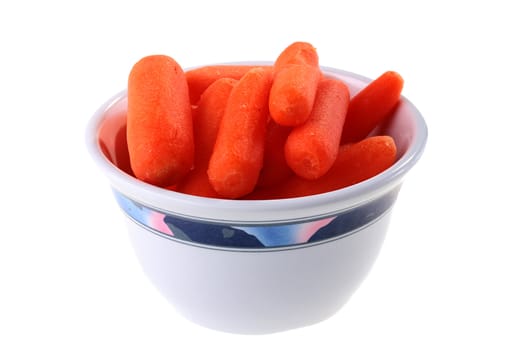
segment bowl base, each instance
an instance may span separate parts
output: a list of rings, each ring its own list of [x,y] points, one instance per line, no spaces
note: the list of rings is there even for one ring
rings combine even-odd
[[[133,247],[146,275],[158,289],[185,318],[204,327],[231,333],[250,334],[266,334],[308,326],[325,320],[341,309],[365,278],[377,257],[385,237],[391,213],[391,208],[376,220],[359,230],[337,238],[308,245],[294,246],[277,249],[219,249],[194,245],[161,237],[126,217],[129,234]]]

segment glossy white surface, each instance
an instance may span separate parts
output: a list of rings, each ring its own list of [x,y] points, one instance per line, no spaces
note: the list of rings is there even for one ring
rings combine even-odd
[[[387,211],[380,219],[358,232],[326,242],[297,248],[245,251],[237,251],[206,248],[174,241],[152,233],[133,221],[126,219],[130,237],[136,254],[146,275],[166,299],[170,301],[180,313],[197,324],[214,329],[234,333],[260,334],[284,331],[317,323],[333,315],[345,304],[367,275],[380,251],[387,229],[391,211]]]

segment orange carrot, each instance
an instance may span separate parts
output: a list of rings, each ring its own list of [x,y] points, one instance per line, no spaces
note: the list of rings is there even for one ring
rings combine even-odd
[[[341,143],[356,142],[368,136],[373,129],[389,116],[399,101],[404,82],[402,77],[397,73],[393,71],[387,71],[379,77],[371,82],[351,99],[343,129]]]
[[[294,128],[289,135],[285,145],[285,157],[290,168],[298,175],[307,179],[315,179],[320,177],[328,171],[334,162],[337,156],[341,133],[350,97],[348,87],[341,80],[326,78],[319,83],[313,109],[310,117],[304,124]]]
[[[187,82],[183,71],[176,61],[167,56],[161,55],[145,56],[133,66],[128,79],[128,96],[127,137],[131,165],[133,172],[137,178],[148,183],[160,186],[169,186],[179,181],[193,166],[194,146],[191,108],[188,92]]]
[[[376,136],[369,137],[355,144],[347,144],[340,146],[337,158],[330,170],[322,177],[315,180],[308,180],[295,175],[279,185],[273,187],[258,189],[243,199],[277,199],[299,197],[318,194],[332,191],[353,185],[366,180],[377,175],[393,165],[396,159],[396,146],[393,139],[389,136]]]
[[[257,184],[257,187],[266,187],[276,185],[288,178],[293,174],[286,161],[284,153],[284,146],[292,127],[281,126],[271,119],[268,122],[265,142],[263,166],[260,173]]]
[[[280,54],[274,63],[274,66],[277,71],[286,66],[292,64],[298,64],[314,66],[319,66],[319,60],[318,55],[316,50],[310,43],[304,42],[294,42],[285,48]]]
[[[319,80],[321,76],[320,68],[312,66],[295,64],[297,65],[289,65],[282,69],[276,72],[274,81],[269,98],[269,108],[271,116],[277,123],[287,126],[296,126],[305,122],[309,117],[312,110]]]
[[[233,88],[237,84],[237,80],[230,78],[221,78],[210,85],[203,94],[198,104],[194,118],[194,131],[196,147],[195,160],[195,167],[206,166],[212,153],[221,121],[226,108],[227,102]]]
[[[313,106],[318,83],[321,77],[321,72],[319,66],[317,53],[314,47],[308,43],[300,42],[296,42],[287,47],[279,56],[274,64],[275,74],[273,85],[269,97],[269,109],[272,117],[278,124],[289,126],[296,126],[302,124],[308,119]]]
[[[185,73],[188,84],[191,102],[196,105],[201,95],[209,85],[218,79],[226,77],[238,80],[247,72],[252,68],[257,67],[253,65],[210,65],[189,70]]]
[[[244,75],[232,90],[220,125],[215,144],[208,168],[208,174],[210,182],[217,193],[227,198],[238,198],[251,192],[255,187],[263,162],[263,158],[266,127],[268,115],[268,96],[272,81],[272,70],[263,68],[253,68]]]
[[[214,190],[209,181],[207,173],[208,163],[212,153],[220,123],[223,116],[230,93],[237,82],[237,80],[229,78],[220,78],[211,84],[203,93],[196,108],[193,120],[195,144],[195,161],[194,168],[184,179],[176,189],[180,192],[193,195],[217,198],[221,196]]]

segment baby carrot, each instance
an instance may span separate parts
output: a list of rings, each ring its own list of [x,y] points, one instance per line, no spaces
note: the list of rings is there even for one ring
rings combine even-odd
[[[280,183],[293,174],[286,161],[284,153],[284,146],[288,136],[292,128],[290,127],[282,126],[276,123],[270,118],[267,125],[264,153],[263,167],[262,168],[258,178],[257,187],[264,187],[273,186]]]
[[[175,187],[173,190],[181,193],[188,194],[196,196],[212,198],[224,198],[216,192],[211,185],[205,168],[204,171],[193,170],[181,181],[180,186]]]
[[[261,68],[253,68],[244,75],[232,90],[221,122],[212,154],[209,162],[208,171],[209,180],[216,192],[227,198],[238,198],[251,192],[255,187],[263,162],[263,158],[266,127],[268,116],[268,96],[272,81],[272,70]]]
[[[208,163],[212,153],[220,123],[225,110],[230,93],[237,82],[237,80],[229,78],[220,78],[211,84],[204,92],[201,97],[195,110],[193,119],[195,146],[195,157],[194,168],[181,182],[177,189],[180,192],[199,196],[212,197],[220,197],[210,184],[207,173]]]
[[[305,122],[309,117],[313,107],[318,84],[321,74],[319,67],[299,64],[285,66],[286,67],[276,72],[274,82],[270,92],[269,101],[269,109],[272,117],[277,123],[287,126],[296,126]]]
[[[237,84],[237,80],[230,78],[220,78],[210,85],[203,94],[197,106],[194,118],[194,134],[196,147],[195,154],[195,167],[199,167],[203,165],[206,167],[213,150],[216,138],[223,115],[225,111],[227,102],[233,88]]]
[[[290,178],[279,185],[271,187],[258,189],[249,195],[244,197],[244,199],[277,199],[298,197],[319,194],[339,189],[353,185],[366,180],[377,175],[393,165],[396,159],[396,146],[392,137],[388,136],[372,136],[354,144],[347,144],[340,146],[336,161],[327,173],[322,177],[315,180],[308,180],[295,175]]]
[[[341,143],[355,142],[360,140],[369,135],[372,130],[390,115],[400,98],[404,82],[402,77],[397,73],[393,71],[387,71],[379,77],[371,82],[354,96],[351,100],[349,105],[345,123],[343,129]]]
[[[218,79],[226,77],[238,80],[247,72],[252,68],[257,67],[253,65],[210,65],[189,70],[185,73],[189,88],[190,100],[193,105],[197,103],[201,95],[209,85]]]
[[[291,132],[285,144],[285,157],[290,168],[298,175],[307,179],[315,179],[320,177],[328,171],[336,159],[343,125],[350,98],[348,87],[340,80],[328,78],[324,78],[319,84],[312,112],[308,120],[303,124],[294,128]]]
[[[313,66],[319,66],[319,60],[318,55],[316,50],[310,43],[304,42],[294,42],[285,48],[280,54],[274,63],[274,67],[277,71],[286,66],[292,64],[301,64]]]
[[[193,166],[194,146],[191,108],[186,79],[183,71],[176,61],[167,56],[161,55],[145,56],[133,66],[129,75],[128,84],[127,139],[132,170],[137,178],[148,183],[160,186],[169,186],[179,181]]]
[[[318,62],[318,56],[316,50],[311,44],[302,42],[295,42],[283,50],[274,64],[275,75],[269,98],[269,106],[270,114],[275,121],[281,125],[292,126],[300,125],[308,119],[313,106],[318,83],[321,77],[321,73]]]

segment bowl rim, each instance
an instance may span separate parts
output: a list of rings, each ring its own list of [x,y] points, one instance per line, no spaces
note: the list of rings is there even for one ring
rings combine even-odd
[[[113,189],[124,194],[133,200],[151,208],[195,220],[231,223],[273,223],[294,220],[316,219],[338,214],[384,194],[400,184],[404,176],[419,160],[425,148],[428,136],[428,129],[422,115],[412,102],[402,95],[401,101],[410,109],[416,132],[406,151],[390,168],[371,178],[354,185],[330,192],[297,198],[262,200],[240,200],[208,198],[185,194],[161,188],[141,181],[119,169],[103,154],[98,141],[98,132],[107,111],[114,105],[127,97],[127,88],[112,96],[98,108],[89,120],[85,132],[85,142],[90,155],[109,180]],[[336,68],[321,66],[323,72],[340,76],[365,84],[373,79],[351,72]],[[251,64],[266,65],[272,63],[267,61],[241,61],[216,64]],[[191,67],[184,70],[189,70],[198,67]]]

